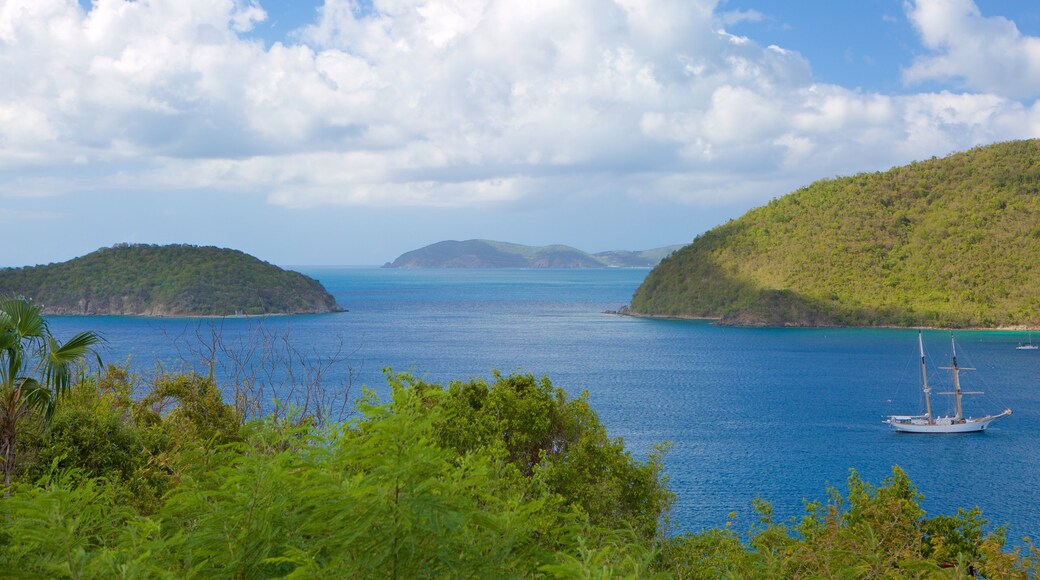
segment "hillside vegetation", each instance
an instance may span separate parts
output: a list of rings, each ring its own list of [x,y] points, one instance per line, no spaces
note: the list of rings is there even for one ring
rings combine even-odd
[[[1040,326],[1040,140],[996,144],[887,171],[818,181],[709,231],[656,266],[632,299],[634,314],[721,318],[723,324],[815,326],[840,325],[865,326],[881,325],[959,327]]]
[[[531,246],[486,240],[468,240],[464,241],[443,241],[403,254],[391,263],[383,266],[393,268],[594,268],[617,267],[653,267],[665,256],[681,246],[672,246],[642,251],[611,251],[591,254],[566,245]]]
[[[0,295],[24,296],[43,306],[46,314],[113,314],[167,316],[197,315],[206,316],[336,312],[342,310],[319,282],[296,272],[287,271],[236,250],[186,245],[132,245],[120,244],[62,263],[20,268],[0,269]]]

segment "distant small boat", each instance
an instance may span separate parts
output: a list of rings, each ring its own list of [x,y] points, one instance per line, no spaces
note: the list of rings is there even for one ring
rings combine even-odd
[[[955,344],[951,335],[952,367],[942,367],[953,372],[954,391],[936,393],[955,396],[955,416],[933,416],[930,398],[931,388],[928,384],[922,337],[919,331],[919,350],[921,358],[921,381],[925,399],[926,411],[924,415],[892,415],[883,422],[894,427],[897,432],[912,433],[933,433],[937,434],[979,432],[984,431],[994,420],[1013,414],[1010,408],[998,414],[979,417],[964,417],[962,406],[962,397],[966,395],[978,395],[983,393],[976,391],[962,391],[960,387],[959,372],[976,369],[958,367]]]
[[[1016,347],[1017,350],[1036,350],[1040,349],[1040,345],[1037,345],[1032,342],[1031,331],[1029,337],[1029,342],[1025,343],[1019,343]]]

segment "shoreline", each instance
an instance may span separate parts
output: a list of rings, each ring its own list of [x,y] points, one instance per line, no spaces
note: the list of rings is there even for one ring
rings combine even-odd
[[[253,314],[239,314],[217,315],[195,314],[160,314],[120,313],[64,313],[44,312],[43,316],[88,317],[118,317],[164,319],[242,319],[295,316],[321,315],[330,314],[348,313],[347,308],[333,311],[317,311]]]
[[[722,317],[649,314],[631,312],[626,309],[615,311],[607,311],[608,314],[638,318],[669,320],[714,321],[713,325],[722,327],[737,328],[804,329],[882,329],[905,330],[939,330],[962,331],[1013,332],[1031,332],[1040,331],[1040,329],[1023,325],[988,327],[947,327],[925,326],[908,326],[886,325],[864,326],[822,325],[799,325],[789,324],[785,325],[755,324],[721,324]]]

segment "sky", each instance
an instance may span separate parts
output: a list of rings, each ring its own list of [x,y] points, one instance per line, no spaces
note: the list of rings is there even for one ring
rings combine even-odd
[[[0,0],[0,228],[6,239],[0,267],[61,262],[116,243],[183,243],[236,248],[278,265],[380,265],[407,251],[443,240],[489,239],[530,245],[567,244],[586,251],[639,250],[689,242],[704,231],[818,179],[882,170],[995,142],[1040,136],[1040,6],[1019,0],[524,0]]]

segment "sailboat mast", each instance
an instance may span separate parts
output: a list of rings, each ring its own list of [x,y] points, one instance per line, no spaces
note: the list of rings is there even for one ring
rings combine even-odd
[[[959,382],[959,369],[957,363],[955,342],[951,334],[952,361],[952,365],[956,411],[955,421],[960,421],[963,419],[962,404],[962,394]]]
[[[922,334],[919,330],[919,348],[921,359],[921,372],[923,389],[926,405],[926,416],[928,424],[933,424],[934,420],[933,419],[930,401],[930,395],[931,389],[927,382],[927,378],[925,358],[925,354],[923,348]]]

